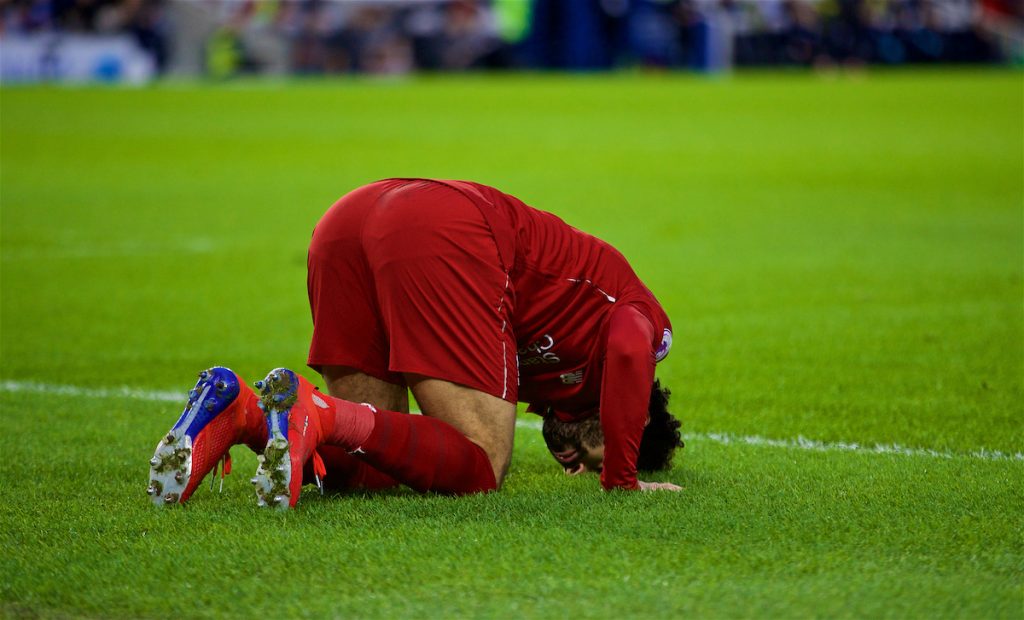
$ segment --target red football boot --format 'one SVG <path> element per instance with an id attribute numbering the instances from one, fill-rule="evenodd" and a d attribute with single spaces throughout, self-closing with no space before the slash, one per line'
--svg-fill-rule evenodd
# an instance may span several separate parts
<path id="1" fill-rule="evenodd" d="M 323 440 L 319 409 L 331 409 L 329 400 L 318 394 L 312 384 L 291 370 L 280 368 L 270 372 L 265 379 L 254 384 L 260 392 L 259 407 L 266 415 L 267 441 L 263 454 L 257 457 L 260 463 L 252 482 L 257 493 L 259 505 L 286 509 L 295 505 L 301 492 L 304 466 L 311 458 L 316 481 L 320 488 L 325 469 L 317 449 Z"/>
<path id="2" fill-rule="evenodd" d="M 230 472 L 230 447 L 237 444 L 245 444 L 258 453 L 266 442 L 266 428 L 256 395 L 237 374 L 225 367 L 215 367 L 199 373 L 199 381 L 190 393 L 186 407 L 177 422 L 160 442 L 150 463 L 150 481 L 148 492 L 155 504 L 160 506 L 186 502 L 211 470 L 223 462 L 221 479 Z"/>

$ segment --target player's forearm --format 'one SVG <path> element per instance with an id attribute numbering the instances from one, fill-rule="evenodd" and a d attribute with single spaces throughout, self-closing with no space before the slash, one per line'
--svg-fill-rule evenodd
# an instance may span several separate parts
<path id="1" fill-rule="evenodd" d="M 651 344 L 654 328 L 648 319 L 633 306 L 625 306 L 615 310 L 610 320 L 601 394 L 600 416 L 605 441 L 604 460 L 601 481 L 605 489 L 639 489 L 636 464 L 641 440 L 645 426 L 655 363 Z"/>

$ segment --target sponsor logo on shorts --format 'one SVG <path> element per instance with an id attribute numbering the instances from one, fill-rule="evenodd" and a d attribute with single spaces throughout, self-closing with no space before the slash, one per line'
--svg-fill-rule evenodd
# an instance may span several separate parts
<path id="1" fill-rule="evenodd" d="M 541 364 L 556 364 L 562 361 L 560 357 L 552 350 L 555 345 L 555 341 L 550 334 L 545 334 L 543 337 L 525 347 L 518 350 L 518 361 L 520 366 L 529 366 Z"/>
<path id="2" fill-rule="evenodd" d="M 329 407 L 327 403 L 315 393 L 312 395 L 312 399 L 315 405 L 323 409 L 327 409 Z"/>

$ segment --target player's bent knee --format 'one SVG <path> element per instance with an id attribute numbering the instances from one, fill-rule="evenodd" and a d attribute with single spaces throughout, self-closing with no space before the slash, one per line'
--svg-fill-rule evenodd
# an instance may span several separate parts
<path id="1" fill-rule="evenodd" d="M 424 414 L 445 421 L 484 451 L 491 466 L 497 486 L 501 486 L 508 469 L 511 459 L 515 426 L 515 404 L 477 390 L 442 380 L 415 375 L 407 375 L 407 381 Z"/>
<path id="2" fill-rule="evenodd" d="M 504 440 L 494 440 L 494 438 L 477 436 L 466 435 L 467 439 L 481 448 L 486 454 L 492 470 L 494 477 L 496 489 L 500 489 L 507 474 L 511 459 L 511 443 L 506 449 Z"/>
<path id="3" fill-rule="evenodd" d="M 492 469 L 494 473 L 496 485 L 496 489 L 500 489 L 503 485 L 504 479 L 507 474 L 511 459 L 510 456 L 505 458 L 491 459 Z"/>

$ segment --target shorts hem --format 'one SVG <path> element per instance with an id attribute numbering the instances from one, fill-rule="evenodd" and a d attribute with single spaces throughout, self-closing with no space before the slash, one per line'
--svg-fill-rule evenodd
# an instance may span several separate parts
<path id="1" fill-rule="evenodd" d="M 353 369 L 357 371 L 393 385 L 404 385 L 401 376 L 395 376 L 395 374 L 386 370 L 368 368 L 358 363 L 354 363 L 350 360 L 332 359 L 311 359 L 307 361 L 307 366 L 322 375 L 322 368 L 325 366 L 339 366 Z"/>
<path id="2" fill-rule="evenodd" d="M 517 393 L 517 389 L 507 389 L 508 394 L 502 396 L 503 387 L 499 386 L 496 388 L 463 378 L 456 378 L 449 376 L 445 376 L 435 368 L 424 369 L 413 366 L 405 366 L 397 367 L 393 366 L 389 368 L 390 372 L 401 374 L 415 374 L 451 383 L 479 391 L 514 404 L 518 402 L 516 397 Z"/>

